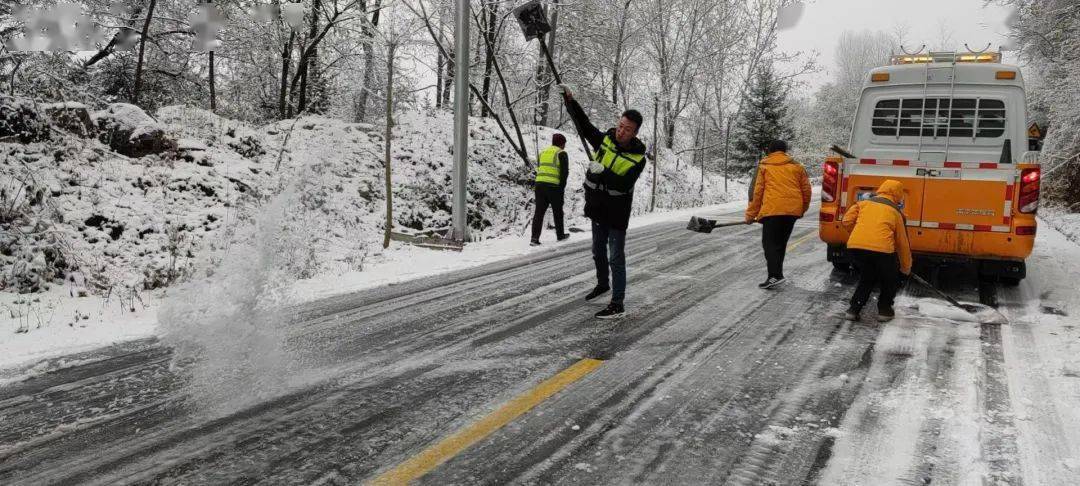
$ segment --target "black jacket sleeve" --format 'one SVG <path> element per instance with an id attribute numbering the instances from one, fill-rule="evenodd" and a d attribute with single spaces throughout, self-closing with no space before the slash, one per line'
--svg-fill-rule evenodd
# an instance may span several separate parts
<path id="1" fill-rule="evenodd" d="M 558 159 L 559 163 L 560 181 L 560 188 L 565 189 L 567 183 L 569 171 L 569 165 L 567 152 L 563 151 L 559 153 Z"/>
<path id="2" fill-rule="evenodd" d="M 591 122 L 579 103 L 574 99 L 566 99 L 565 104 L 569 115 L 574 122 L 576 127 L 588 142 L 593 146 L 593 150 L 598 150 L 602 145 L 603 139 L 605 134 L 595 126 Z"/>

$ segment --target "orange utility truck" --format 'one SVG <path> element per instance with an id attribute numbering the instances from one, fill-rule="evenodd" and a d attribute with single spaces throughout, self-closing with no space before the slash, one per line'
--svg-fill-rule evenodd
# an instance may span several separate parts
<path id="1" fill-rule="evenodd" d="M 827 158 L 824 164 L 821 197 L 820 238 L 828 244 L 828 258 L 838 269 L 849 267 L 845 246 L 848 235 L 840 224 L 845 211 L 861 199 L 866 198 L 886 179 L 900 180 L 906 189 L 904 207 L 911 247 L 917 259 L 977 261 L 983 301 L 993 300 L 993 290 L 986 291 L 986 285 L 998 282 L 1013 286 L 1026 276 L 1025 259 L 1032 253 L 1036 233 L 1041 171 L 1037 152 L 1029 151 L 1025 90 L 1019 67 L 1001 64 L 1000 52 L 935 53 L 893 56 L 889 65 L 869 71 L 854 117 L 848 150 L 841 156 Z"/>

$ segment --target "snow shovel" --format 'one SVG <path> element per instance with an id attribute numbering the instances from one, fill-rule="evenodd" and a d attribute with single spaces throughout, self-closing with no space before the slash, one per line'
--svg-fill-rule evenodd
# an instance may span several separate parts
<path id="1" fill-rule="evenodd" d="M 745 221 L 718 222 L 714 220 L 692 216 L 688 222 L 687 229 L 693 231 L 707 234 L 712 232 L 713 229 L 717 228 L 741 225 L 746 225 Z"/>
<path id="2" fill-rule="evenodd" d="M 986 307 L 961 303 L 951 296 L 940 290 L 913 272 L 910 275 L 910 279 L 920 284 L 948 302 L 948 303 L 969 313 L 976 316 L 980 316 L 979 322 L 991 324 L 990 323 L 1004 324 L 1008 322 L 1007 318 L 997 310 L 987 306 Z M 988 309 L 995 315 L 991 315 L 989 320 L 982 319 L 983 311 Z"/>
<path id="3" fill-rule="evenodd" d="M 557 84 L 563 84 L 546 44 L 545 35 L 553 30 L 548 22 L 547 16 L 539 0 L 532 0 L 514 9 L 513 13 L 523 33 L 527 42 L 534 39 L 538 40 L 541 49 Z M 575 120 L 574 125 L 589 161 L 593 159 L 593 155 Z"/>

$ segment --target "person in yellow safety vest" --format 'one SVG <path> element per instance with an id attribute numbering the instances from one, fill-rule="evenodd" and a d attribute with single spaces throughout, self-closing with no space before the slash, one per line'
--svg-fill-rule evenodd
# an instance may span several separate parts
<path id="1" fill-rule="evenodd" d="M 551 205 L 558 242 L 570 238 L 564 231 L 564 218 L 563 214 L 564 192 L 569 170 L 568 157 L 565 151 L 566 140 L 565 136 L 556 132 L 552 137 L 552 145 L 539 153 L 537 171 L 535 182 L 535 211 L 532 224 L 531 246 L 538 246 L 547 207 Z"/>
<path id="2" fill-rule="evenodd" d="M 622 113 L 616 126 L 603 132 L 593 125 L 566 85 L 560 85 L 563 91 L 565 105 L 581 136 L 591 144 L 596 152 L 587 172 L 584 184 L 585 196 L 585 214 L 592 222 L 593 255 L 599 284 L 584 298 L 591 300 L 611 290 L 612 294 L 610 304 L 603 310 L 595 314 L 596 318 L 611 319 L 623 316 L 626 281 L 625 254 L 626 233 L 633 203 L 633 191 L 635 183 L 644 169 L 646 148 L 637 135 L 643 116 L 636 110 L 627 110 Z"/>

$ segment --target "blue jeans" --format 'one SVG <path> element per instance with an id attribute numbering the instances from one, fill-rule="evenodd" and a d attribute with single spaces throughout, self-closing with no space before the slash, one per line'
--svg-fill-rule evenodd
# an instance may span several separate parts
<path id="1" fill-rule="evenodd" d="M 592 221 L 592 238 L 593 244 L 592 251 L 597 273 L 598 285 L 602 287 L 610 287 L 612 291 L 611 303 L 622 304 L 624 299 L 626 283 L 625 254 L 625 247 L 626 231 L 615 229 L 609 226 Z M 610 268 L 611 281 L 609 286 L 609 266 Z"/>

